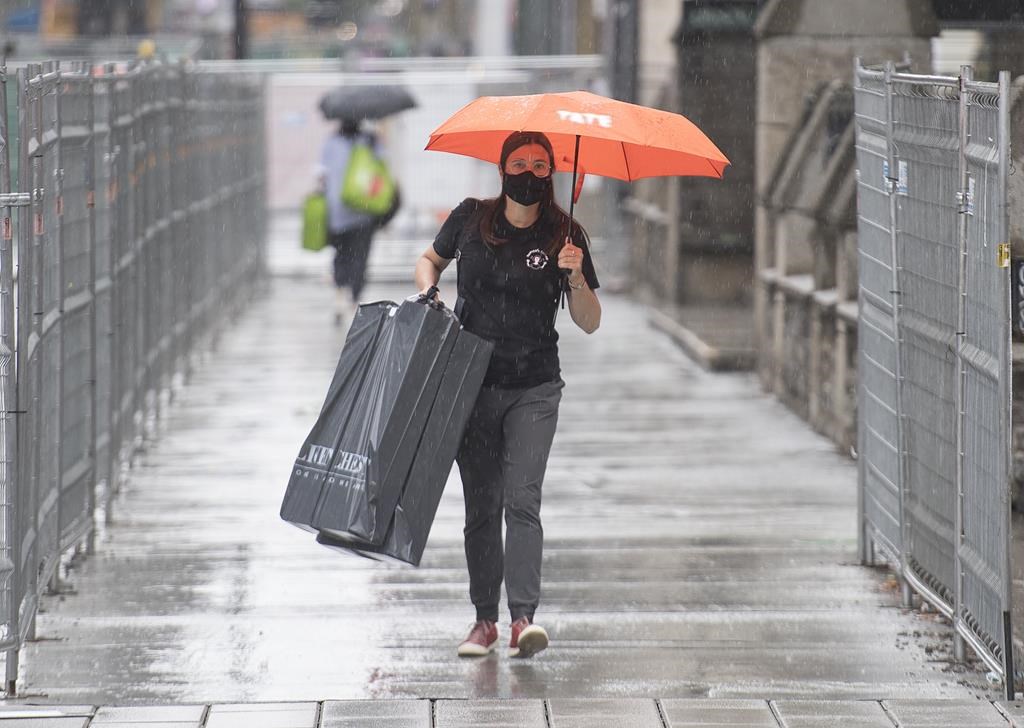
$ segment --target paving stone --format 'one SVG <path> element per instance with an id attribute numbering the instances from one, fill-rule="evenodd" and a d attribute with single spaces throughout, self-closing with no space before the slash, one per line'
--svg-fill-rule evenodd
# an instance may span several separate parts
<path id="1" fill-rule="evenodd" d="M 880 703 L 875 701 L 797 701 L 784 700 L 772 702 L 784 728 L 894 728 L 892 720 L 887 716 Z"/>
<path id="2" fill-rule="evenodd" d="M 669 728 L 778 728 L 778 724 L 767 702 L 758 700 L 686 699 L 670 699 L 660 701 Z"/>
<path id="3" fill-rule="evenodd" d="M 301 703 L 225 704 L 211 706 L 205 726 L 209 728 L 316 728 L 318 709 L 318 703 Z"/>
<path id="4" fill-rule="evenodd" d="M 198 727 L 201 723 L 206 709 L 205 705 L 166 705 L 162 706 L 108 706 L 100 707 L 97 711 L 90 728 L 98 726 L 143 725 L 148 728 L 155 723 L 193 725 Z"/>
<path id="5" fill-rule="evenodd" d="M 1006 728 L 1010 724 L 994 705 L 986 701 L 918 700 L 893 700 L 884 702 L 885 707 L 897 721 L 899 728 L 996 728 Z"/>
<path id="6" fill-rule="evenodd" d="M 598 728 L 605 726 L 612 728 L 663 728 L 656 702 L 648 699 L 554 699 L 549 702 L 549 724 L 551 728 Z"/>
<path id="7" fill-rule="evenodd" d="M 13 703 L 0 705 L 0 719 L 40 717 L 88 717 L 94 715 L 95 707 L 91 705 L 38 705 Z"/>
<path id="8" fill-rule="evenodd" d="M 318 703 L 262 703 L 213 705 L 205 727 L 210 728 L 605 728 L 804 728 L 1024 728 L 1024 702 L 992 704 L 986 701 L 914 700 L 883 701 L 838 700 L 834 701 L 786 700 L 772 702 L 782 722 L 777 722 L 767 701 L 739 699 L 670 699 L 660 701 L 665 720 L 663 724 L 655 700 L 598 698 L 594 699 L 553 699 L 546 704 L 540 700 L 441 700 L 436 703 L 436 722 L 431 722 L 431 701 L 394 699 L 338 701 L 325 702 L 317 724 Z M 141 728 L 199 728 L 204 706 L 114 706 L 97 708 L 95 721 L 89 722 L 92 706 L 40 706 L 0 705 L 0 728 L 80 728 L 137 726 Z"/>
<path id="9" fill-rule="evenodd" d="M 320 728 L 431 728 L 431 704 L 429 700 L 353 700 L 351 701 L 326 701 L 322 708 Z"/>
<path id="10" fill-rule="evenodd" d="M 436 728 L 547 728 L 544 704 L 541 700 L 473 700 L 460 701 L 445 700 L 436 702 L 435 709 L 436 719 L 435 724 Z"/>

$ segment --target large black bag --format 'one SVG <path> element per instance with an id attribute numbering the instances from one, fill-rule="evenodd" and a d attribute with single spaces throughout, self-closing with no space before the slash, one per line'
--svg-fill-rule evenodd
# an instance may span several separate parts
<path id="1" fill-rule="evenodd" d="M 458 322 L 452 313 L 421 298 L 414 301 L 361 304 L 351 326 L 323 408 L 295 462 L 281 508 L 281 518 L 310 531 L 357 539 L 373 546 L 383 543 L 459 330 Z"/>
<path id="2" fill-rule="evenodd" d="M 418 566 L 439 504 L 465 429 L 487 370 L 493 346 L 488 342 L 463 330 L 458 334 L 403 489 L 402 494 L 383 544 L 377 546 L 354 539 L 341 538 L 321 532 L 317 538 L 318 542 L 329 547 L 381 560 L 394 560 Z"/>

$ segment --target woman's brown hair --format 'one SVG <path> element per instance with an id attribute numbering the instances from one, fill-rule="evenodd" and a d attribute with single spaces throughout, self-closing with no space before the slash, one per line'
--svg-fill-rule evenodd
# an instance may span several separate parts
<path id="1" fill-rule="evenodd" d="M 555 202 L 552 184 L 540 202 L 539 220 L 554 232 L 552 239 L 545 251 L 550 256 L 554 256 L 560 251 L 569 232 L 570 219 L 568 213 Z M 488 245 L 497 246 L 505 244 L 508 240 L 495 234 L 495 223 L 505 211 L 506 201 L 504 193 L 495 198 L 481 201 L 477 216 L 480 235 Z M 526 145 L 537 144 L 546 150 L 553 175 L 555 167 L 555 159 L 552 146 L 546 135 L 540 132 L 513 132 L 506 139 L 502 146 L 499 167 L 503 176 L 505 175 L 505 165 L 512 152 Z M 586 233 L 577 222 L 572 225 L 582 233 L 584 240 L 589 243 Z"/>

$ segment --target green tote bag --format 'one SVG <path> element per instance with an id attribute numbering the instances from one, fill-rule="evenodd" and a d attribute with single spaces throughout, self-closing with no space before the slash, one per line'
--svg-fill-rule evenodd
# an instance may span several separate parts
<path id="1" fill-rule="evenodd" d="M 342 188 L 342 202 L 350 209 L 377 217 L 384 215 L 391 210 L 395 196 L 396 185 L 384 161 L 379 158 L 368 145 L 360 143 L 353 146 Z"/>
<path id="2" fill-rule="evenodd" d="M 328 211 L 326 198 L 324 194 L 317 192 L 306 196 L 303 206 L 302 248 L 313 251 L 318 251 L 324 248 L 327 244 Z"/>

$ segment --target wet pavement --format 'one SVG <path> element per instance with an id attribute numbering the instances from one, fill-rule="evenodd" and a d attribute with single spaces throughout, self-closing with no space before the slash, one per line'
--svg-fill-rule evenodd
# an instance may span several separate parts
<path id="1" fill-rule="evenodd" d="M 74 592 L 45 598 L 37 638 L 23 652 L 19 702 L 87 705 L 198 704 L 193 715 L 149 721 L 154 725 L 261 726 L 426 726 L 483 725 L 597 726 L 585 712 L 626 711 L 608 725 L 990 725 L 1007 725 L 992 703 L 1000 694 L 978 671 L 949 666 L 949 629 L 940 617 L 898 609 L 898 593 L 884 572 L 856 565 L 856 466 L 760 389 L 749 374 L 707 374 L 647 323 L 646 310 L 621 296 L 606 295 L 603 327 L 590 338 L 562 322 L 565 395 L 544 492 L 544 592 L 537 618 L 552 634 L 552 648 L 530 661 L 509 660 L 503 650 L 483 660 L 459 660 L 454 649 L 472 620 L 461 540 L 461 494 L 453 473 L 420 569 L 391 567 L 327 550 L 276 515 L 292 461 L 318 411 L 344 335 L 332 327 L 332 293 L 318 268 L 289 265 L 290 247 L 269 256 L 276 275 L 175 399 L 157 439 L 139 459 L 92 556 L 75 563 L 68 576 Z M 935 706 L 983 711 L 989 722 L 915 722 L 914 701 L 969 701 Z M 224 703 L 283 701 L 275 723 L 240 718 Z M 11 720 L 21 728 L 87 725 L 92 707 L 75 716 Z M 530 716 L 517 723 L 469 715 L 498 715 L 488 698 L 524 699 L 501 708 Z M 412 289 L 391 284 L 367 290 L 364 300 L 404 297 Z M 395 719 L 343 719 L 344 710 L 393 711 Z M 369 698 L 426 699 L 331 704 L 314 701 Z M 580 699 L 647 699 L 635 704 L 571 702 Z M 91 725 L 118 725 L 115 714 L 99 712 Z M 821 723 L 826 704 L 848 717 Z M 705 710 L 723 710 L 718 721 L 692 718 Z M 120 724 L 145 725 L 133 716 Z"/>

